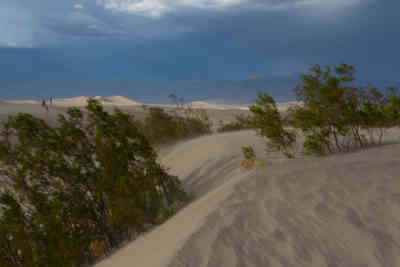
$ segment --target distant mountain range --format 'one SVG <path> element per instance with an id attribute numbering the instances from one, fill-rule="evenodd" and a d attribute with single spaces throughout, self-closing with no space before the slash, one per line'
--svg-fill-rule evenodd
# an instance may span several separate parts
<path id="1" fill-rule="evenodd" d="M 177 95 L 184 98 L 185 102 L 200 101 L 204 101 L 214 104 L 232 104 L 236 105 L 253 103 L 257 96 L 258 91 L 266 92 L 270 94 L 279 102 L 294 100 L 294 95 L 291 89 L 295 86 L 298 79 L 293 77 L 285 78 L 264 78 L 263 77 L 244 80 L 194 80 L 164 81 L 160 82 L 152 81 L 124 80 L 113 80 L 59 81 L 53 80 L 24 82 L 20 81 L 7 82 L 1 82 L 0 91 L 0 99 L 35 99 L 39 100 L 43 98 L 65 98 L 85 95 L 85 96 L 108 95 L 122 95 L 139 102 L 144 103 L 152 103 L 167 104 L 171 103 L 168 95 L 173 92 Z"/>

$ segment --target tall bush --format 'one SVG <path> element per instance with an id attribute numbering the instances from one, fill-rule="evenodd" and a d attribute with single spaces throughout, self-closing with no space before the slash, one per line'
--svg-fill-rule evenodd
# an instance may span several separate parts
<path id="1" fill-rule="evenodd" d="M 296 140 L 296 136 L 295 132 L 291 130 L 285 129 L 284 124 L 285 124 L 284 119 L 279 112 L 276 106 L 275 100 L 267 94 L 259 93 L 258 98 L 255 105 L 250 106 L 250 110 L 252 113 L 251 125 L 257 130 L 258 134 L 267 138 L 267 150 L 272 151 L 282 151 L 288 158 L 293 156 L 292 148 Z"/>
<path id="2" fill-rule="evenodd" d="M 396 125 L 396 119 L 390 112 L 395 106 L 398 95 L 389 96 L 372 87 L 364 88 L 354 86 L 354 67 L 342 63 L 333 69 L 327 66 L 323 70 L 319 65 L 315 65 L 309 70 L 313 73 L 301 75 L 302 84 L 295 88 L 298 98 L 303 104 L 291 110 L 295 126 L 302 130 L 305 136 L 304 148 L 307 153 L 324 154 L 328 153 L 348 151 L 352 149 L 366 147 L 375 143 L 381 143 L 383 135 L 385 129 Z"/>
<path id="3" fill-rule="evenodd" d="M 249 108 L 253 115 L 252 121 L 262 136 L 268 137 L 268 147 L 273 147 L 290 157 L 294 154 L 288 154 L 288 149 L 295 141 L 295 136 L 293 131 L 288 130 L 287 124 L 301 131 L 305 138 L 303 145 L 305 154 L 326 154 L 336 152 L 345 152 L 355 148 L 362 148 L 374 144 L 381 144 L 385 129 L 399 125 L 400 105 L 400 98 L 396 88 L 390 88 L 385 92 L 372 87 L 363 88 L 354 86 L 354 67 L 342 63 L 338 66 L 333 68 L 327 66 L 323 68 L 316 64 L 309 69 L 311 73 L 301 75 L 301 84 L 294 89 L 300 104 L 289 109 L 285 115 L 280 114 L 276 108 L 274 100 L 267 94 L 259 94 L 257 104 Z"/>
<path id="4" fill-rule="evenodd" d="M 207 134 L 211 132 L 211 124 L 206 112 L 199 110 L 194 110 L 184 107 L 179 107 L 172 115 L 168 113 L 161 108 L 155 107 L 149 107 L 149 114 L 141 125 L 142 132 L 151 143 L 157 145 L 164 144 L 183 139 L 197 136 Z"/>
<path id="5" fill-rule="evenodd" d="M 70 108 L 65 116 L 59 115 L 59 126 L 52 128 L 44 121 L 28 114 L 19 114 L 4 123 L 0 135 L 0 169 L 2 178 L 0 188 L 0 267 L 22 266 L 42 267 L 51 266 L 76 266 L 90 262 L 100 255 L 109 251 L 127 239 L 134 237 L 148 228 L 165 220 L 185 199 L 185 194 L 177 177 L 169 175 L 156 161 L 156 154 L 137 126 L 132 117 L 116 109 L 113 114 L 106 113 L 96 100 L 88 100 L 87 115 L 75 108 Z"/>
<path id="6" fill-rule="evenodd" d="M 222 120 L 221 122 L 220 120 L 220 125 L 218 129 L 217 128 L 217 132 L 221 133 L 224 132 L 238 131 L 239 130 L 250 129 L 253 127 L 249 116 L 245 116 L 240 114 L 240 115 L 235 116 L 235 121 L 229 123 L 223 124 Z"/>

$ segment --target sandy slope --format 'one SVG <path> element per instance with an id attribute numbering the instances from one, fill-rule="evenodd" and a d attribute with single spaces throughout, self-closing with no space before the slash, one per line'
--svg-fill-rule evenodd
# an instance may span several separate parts
<path id="1" fill-rule="evenodd" d="M 173 267 L 194 266 L 312 266 L 338 267 L 343 266 L 400 266 L 400 145 L 389 145 L 349 154 L 318 158 L 302 158 L 294 160 L 286 160 L 277 155 L 263 155 L 263 140 L 257 137 L 250 131 L 242 131 L 199 138 L 179 145 L 164 155 L 161 162 L 170 168 L 171 172 L 180 176 L 187 190 L 196 194 L 197 199 L 164 224 L 125 247 L 96 267 L 124 267 L 136 266 L 145 267 L 168 266 Z M 242 172 L 238 166 L 241 159 L 241 146 L 248 144 L 257 145 L 257 152 L 268 165 L 249 172 Z"/>
<path id="2" fill-rule="evenodd" d="M 219 135 L 212 135 L 191 140 L 176 147 L 161 159 L 162 164 L 170 168 L 170 172 L 179 176 L 184 182 L 186 188 L 198 196 L 197 200 L 182 210 L 167 222 L 123 248 L 111 257 L 96 265 L 98 267 L 113 266 L 117 267 L 122 266 L 165 266 L 171 261 L 178 250 L 182 248 L 191 235 L 196 233 L 206 222 L 207 216 L 217 209 L 218 205 L 232 193 L 234 185 L 248 174 L 240 171 L 237 167 L 239 163 L 241 150 L 237 142 L 244 141 L 242 132 Z M 251 139 L 246 142 L 261 142 L 251 133 L 247 132 L 246 135 Z M 206 178 L 198 181 L 198 176 L 203 176 Z M 220 176 L 217 180 L 208 179 Z M 232 146 L 233 142 L 237 145 Z"/>

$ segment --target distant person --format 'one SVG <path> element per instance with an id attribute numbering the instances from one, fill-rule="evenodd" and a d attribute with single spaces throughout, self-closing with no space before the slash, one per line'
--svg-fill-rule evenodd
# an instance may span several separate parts
<path id="1" fill-rule="evenodd" d="M 44 107 L 48 113 L 49 109 L 47 105 L 45 100 L 42 100 L 42 107 Z"/>
<path id="2" fill-rule="evenodd" d="M 54 98 L 50 97 L 50 106 L 52 106 L 53 99 Z"/>

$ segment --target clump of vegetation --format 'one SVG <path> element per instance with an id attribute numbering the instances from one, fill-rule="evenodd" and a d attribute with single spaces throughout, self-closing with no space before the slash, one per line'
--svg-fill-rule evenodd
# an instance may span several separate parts
<path id="1" fill-rule="evenodd" d="M 249 116 L 239 115 L 238 114 L 235 118 L 236 120 L 232 122 L 224 124 L 220 120 L 220 125 L 218 129 L 217 128 L 217 132 L 221 133 L 224 132 L 228 132 L 242 130 L 249 129 L 253 128 L 250 122 L 250 120 Z"/>
<path id="2" fill-rule="evenodd" d="M 172 115 L 168 113 L 161 108 L 155 107 L 149 107 L 149 114 L 143 122 L 137 122 L 143 133 L 149 141 L 151 143 L 155 145 L 167 144 L 168 143 L 179 140 L 197 136 L 207 134 L 211 132 L 211 125 L 207 116 L 201 117 L 203 116 L 177 115 Z"/>
<path id="3" fill-rule="evenodd" d="M 0 135 L 0 243 L 0 266 L 9 267 L 39 267 L 78 266 L 92 262 L 98 257 L 109 252 L 126 240 L 165 220 L 185 201 L 186 196 L 177 177 L 169 175 L 157 162 L 155 152 L 139 129 L 133 118 L 117 109 L 111 114 L 104 111 L 101 105 L 94 100 L 88 100 L 87 116 L 78 109 L 70 108 L 65 116 L 59 115 L 59 126 L 52 128 L 44 121 L 28 114 L 19 114 L 3 123 Z"/>
<path id="4" fill-rule="evenodd" d="M 257 157 L 256 156 L 254 150 L 252 146 L 244 146 L 243 148 L 242 146 L 242 151 L 245 159 L 249 159 Z"/>
<path id="5" fill-rule="evenodd" d="M 242 148 L 242 152 L 244 156 L 245 159 L 241 161 L 241 168 L 245 170 L 249 170 L 253 168 L 258 165 L 260 166 L 264 166 L 265 165 L 261 162 L 257 161 L 256 156 L 256 155 L 252 146 L 245 146 L 243 147 Z"/>
<path id="6" fill-rule="evenodd" d="M 288 157 L 292 157 L 293 153 L 288 153 L 288 148 L 297 141 L 294 131 L 283 127 L 286 123 L 301 131 L 305 137 L 303 145 L 305 153 L 322 155 L 337 152 L 345 152 L 353 149 L 366 147 L 372 144 L 381 144 L 385 129 L 399 125 L 400 103 L 400 98 L 396 88 L 390 88 L 384 93 L 373 87 L 359 88 L 354 86 L 354 68 L 343 63 L 333 69 L 328 66 L 323 69 L 318 65 L 311 66 L 311 74 L 301 75 L 302 84 L 297 86 L 294 90 L 301 104 L 291 108 L 284 118 L 276 109 L 274 100 L 267 94 L 259 94 L 257 104 L 249 108 L 253 115 L 252 121 L 262 136 L 267 137 L 269 141 L 268 146 L 281 151 Z"/>
<path id="7" fill-rule="evenodd" d="M 161 145 L 184 139 L 206 134 L 211 133 L 211 123 L 205 110 L 193 110 L 189 105 L 184 105 L 184 101 L 182 97 L 178 97 L 174 94 L 170 94 L 169 96 L 173 101 L 174 104 L 176 104 L 176 108 L 169 113 L 163 109 L 158 107 L 146 107 L 148 114 L 144 121 L 137 121 L 136 123 L 151 144 L 157 145 Z"/>
<path id="8" fill-rule="evenodd" d="M 250 110 L 252 113 L 251 124 L 257 131 L 259 135 L 267 138 L 267 151 L 281 151 L 288 157 L 293 157 L 293 147 L 296 140 L 296 135 L 294 131 L 286 129 L 284 126 L 285 124 L 285 120 L 279 112 L 276 106 L 275 100 L 267 94 L 259 93 L 258 98 L 255 105 L 250 106 Z"/>

